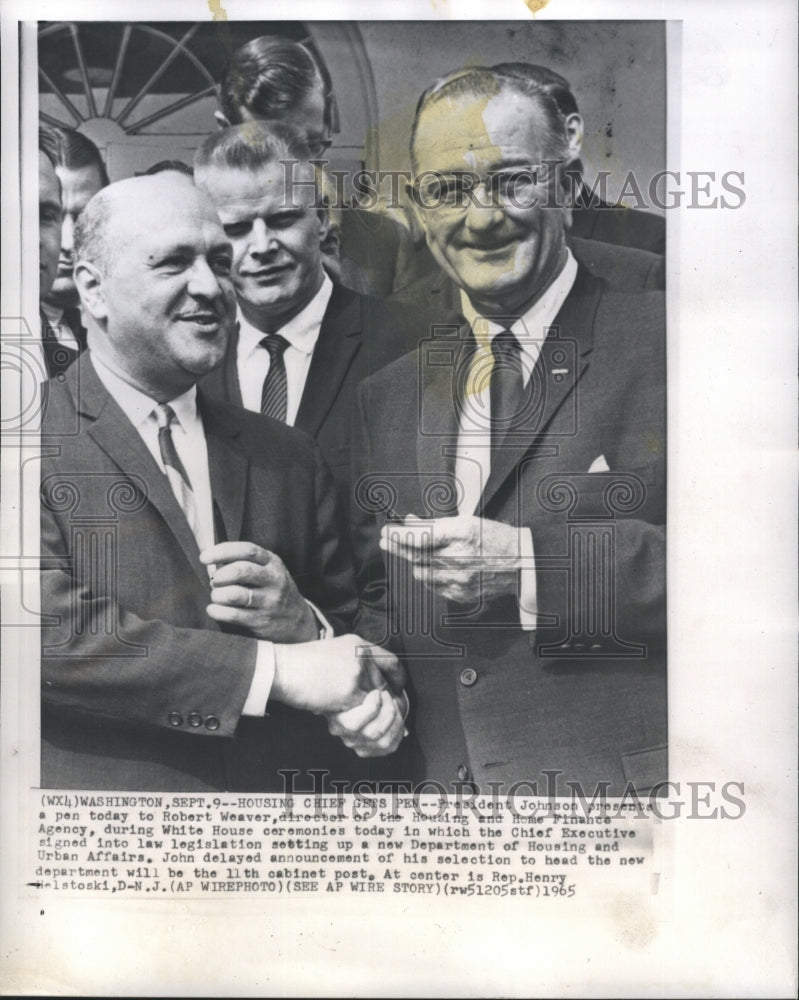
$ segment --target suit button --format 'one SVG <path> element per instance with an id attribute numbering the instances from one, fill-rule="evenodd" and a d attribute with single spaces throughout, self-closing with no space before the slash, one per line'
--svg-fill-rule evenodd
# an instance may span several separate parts
<path id="1" fill-rule="evenodd" d="M 201 726 L 203 722 L 203 716 L 197 712 L 191 712 L 188 716 L 188 722 L 189 726 L 196 728 Z"/>
<path id="2" fill-rule="evenodd" d="M 205 728 L 211 731 L 217 730 L 220 726 L 220 720 L 214 716 L 208 716 L 205 720 Z"/>
<path id="3" fill-rule="evenodd" d="M 463 685 L 467 687 L 471 687 L 477 682 L 478 676 L 477 672 L 471 668 L 465 668 L 460 674 L 460 680 Z"/>
<path id="4" fill-rule="evenodd" d="M 168 721 L 171 726 L 178 727 L 183 725 L 183 717 L 177 712 L 171 712 L 168 716 Z"/>
<path id="5" fill-rule="evenodd" d="M 458 780 L 463 782 L 468 781 L 472 778 L 469 769 L 465 764 L 460 764 L 457 770 Z"/>

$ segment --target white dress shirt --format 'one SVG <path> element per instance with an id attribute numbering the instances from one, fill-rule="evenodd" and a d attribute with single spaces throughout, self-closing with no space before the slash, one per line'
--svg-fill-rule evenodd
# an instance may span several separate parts
<path id="1" fill-rule="evenodd" d="M 286 423 L 293 426 L 298 412 L 313 354 L 321 329 L 321 325 L 333 291 L 333 284 L 325 273 L 321 287 L 314 297 L 303 310 L 274 332 L 284 337 L 290 343 L 283 354 L 287 381 L 287 414 Z M 260 412 L 263 383 L 270 367 L 270 358 L 267 350 L 260 345 L 265 334 L 247 321 L 239 310 L 239 334 L 237 352 L 237 370 L 243 405 L 246 409 Z"/>
<path id="2" fill-rule="evenodd" d="M 455 477 L 461 488 L 459 514 L 472 514 L 480 499 L 491 472 L 490 371 L 493 366 L 492 343 L 496 335 L 509 328 L 519 341 L 524 385 L 528 384 L 547 332 L 574 284 L 577 273 L 577 262 L 567 249 L 567 260 L 561 271 L 539 299 L 509 326 L 479 315 L 463 291 L 461 295 L 463 315 L 473 330 L 477 348 L 471 360 L 460 418 L 455 467 Z M 533 630 L 537 623 L 537 598 L 532 533 L 529 528 L 521 528 L 519 533 L 520 551 L 522 562 L 520 585 L 520 620 L 523 628 Z"/>
<path id="3" fill-rule="evenodd" d="M 55 339 L 64 346 L 76 352 L 80 352 L 80 345 L 68 324 L 63 322 L 64 310 L 42 301 L 40 305 L 41 311 L 47 322 L 48 327 L 52 330 Z"/>
<path id="4" fill-rule="evenodd" d="M 206 437 L 196 403 L 196 385 L 169 403 L 177 418 L 172 422 L 173 442 L 191 483 L 198 515 L 198 544 L 201 551 L 215 544 L 213 507 Z M 90 358 L 100 380 L 133 425 L 162 472 L 166 474 L 158 441 L 158 427 L 154 412 L 156 402 L 126 381 L 124 377 L 94 351 L 89 350 Z M 292 657 L 300 656 L 303 644 L 277 644 L 264 640 L 257 640 L 258 645 L 255 668 L 249 691 L 242 710 L 242 715 L 263 716 L 275 677 L 276 657 L 280 657 L 282 666 L 291 670 Z M 332 637 L 333 630 L 314 605 L 308 602 L 322 625 L 320 638 Z M 213 567 L 209 567 L 209 575 L 213 575 Z"/>

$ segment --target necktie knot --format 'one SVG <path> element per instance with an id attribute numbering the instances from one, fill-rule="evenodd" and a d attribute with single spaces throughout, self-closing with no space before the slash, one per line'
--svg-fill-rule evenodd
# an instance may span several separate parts
<path id="1" fill-rule="evenodd" d="M 170 429 L 173 422 L 176 418 L 176 414 L 169 404 L 160 403 L 156 405 L 154 412 L 159 429 Z"/>
<path id="2" fill-rule="evenodd" d="M 289 344 L 288 340 L 280 334 L 268 334 L 261 339 L 260 344 L 268 353 L 270 358 L 270 363 L 274 363 L 276 359 L 282 356 Z"/>
<path id="3" fill-rule="evenodd" d="M 503 328 L 492 340 L 491 347 L 495 362 L 502 361 L 511 361 L 516 362 L 520 356 L 521 352 L 521 345 L 512 330 L 508 328 Z"/>

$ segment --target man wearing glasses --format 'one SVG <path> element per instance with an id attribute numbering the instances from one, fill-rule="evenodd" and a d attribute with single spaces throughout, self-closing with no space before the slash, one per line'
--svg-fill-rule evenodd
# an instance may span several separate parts
<path id="1" fill-rule="evenodd" d="M 470 782 L 487 791 L 489 782 L 524 783 L 526 791 L 566 793 L 566 781 L 579 782 L 586 793 L 647 789 L 665 777 L 665 404 L 663 295 L 619 293 L 577 263 L 567 246 L 560 171 L 568 159 L 565 124 L 555 101 L 535 82 L 477 67 L 457 72 L 433 85 L 420 100 L 411 137 L 415 208 L 436 262 L 461 289 L 460 315 L 442 315 L 418 350 L 385 368 L 361 387 L 354 451 L 355 536 L 362 601 L 360 631 L 404 651 L 415 688 L 413 725 L 426 760 L 425 777 L 446 783 Z"/>

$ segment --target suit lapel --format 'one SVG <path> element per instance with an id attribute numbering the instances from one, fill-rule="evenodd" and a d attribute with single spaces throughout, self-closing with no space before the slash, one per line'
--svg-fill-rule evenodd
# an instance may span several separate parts
<path id="1" fill-rule="evenodd" d="M 428 477 L 439 480 L 443 477 L 448 484 L 454 481 L 455 465 L 459 426 L 459 387 L 464 380 L 458 376 L 466 374 L 474 345 L 469 326 L 461 318 L 457 336 L 436 338 L 433 342 L 425 342 L 419 347 L 420 381 L 420 411 L 418 418 L 419 431 L 417 437 L 417 467 L 421 476 L 420 487 L 423 494 L 430 481 Z M 436 515 L 457 514 L 457 490 L 452 490 L 451 510 L 437 510 Z M 449 496 L 450 490 L 445 490 L 443 495 Z"/>
<path id="2" fill-rule="evenodd" d="M 165 475 L 161 471 L 139 435 L 126 416 L 104 387 L 90 362 L 82 360 L 74 365 L 67 377 L 77 410 L 93 420 L 86 431 L 101 449 L 118 467 L 122 473 L 138 477 L 145 485 L 148 500 L 159 512 L 180 545 L 188 561 L 206 587 L 208 580 L 207 570 L 200 562 L 197 542 Z"/>
<path id="3" fill-rule="evenodd" d="M 249 462 L 242 453 L 230 446 L 238 435 L 239 429 L 235 422 L 229 419 L 226 413 L 210 406 L 201 393 L 197 398 L 206 435 L 212 496 L 222 525 L 215 516 L 217 541 L 241 539 Z"/>
<path id="4" fill-rule="evenodd" d="M 363 335 L 362 298 L 339 285 L 335 285 L 323 319 L 318 340 L 314 349 L 300 405 L 294 425 L 315 437 L 338 394 L 341 386 L 358 352 L 362 347 Z"/>
<path id="5" fill-rule="evenodd" d="M 506 438 L 492 458 L 491 472 L 476 513 L 480 516 L 510 474 L 514 472 L 525 455 L 535 455 L 537 442 L 543 447 L 542 456 L 550 452 L 540 439 L 564 403 L 576 392 L 578 383 L 588 368 L 593 342 L 594 317 L 602 294 L 603 283 L 580 265 L 575 283 L 548 331 L 531 379 L 534 392 L 540 403 L 531 407 L 528 420 Z"/>

